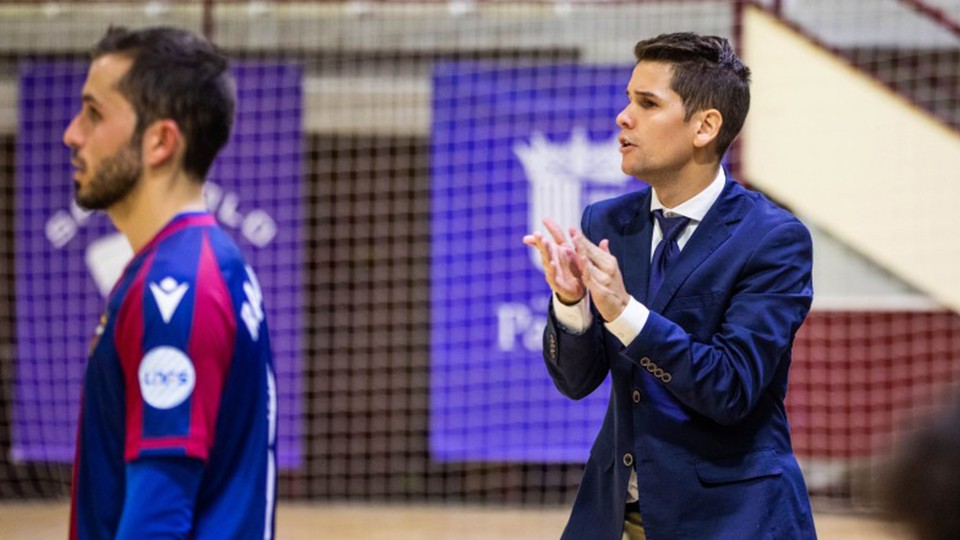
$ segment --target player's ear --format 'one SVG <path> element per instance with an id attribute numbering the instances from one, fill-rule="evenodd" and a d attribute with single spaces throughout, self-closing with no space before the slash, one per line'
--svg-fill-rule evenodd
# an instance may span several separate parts
<path id="1" fill-rule="evenodd" d="M 160 167 L 168 164 L 173 160 L 179 159 L 185 142 L 176 122 L 170 119 L 162 119 L 154 122 L 145 129 L 142 139 L 142 152 L 144 164 L 149 167 Z"/>
<path id="2" fill-rule="evenodd" d="M 694 135 L 694 139 L 693 143 L 696 148 L 704 148 L 717 139 L 723 122 L 722 114 L 717 109 L 708 109 L 697 112 L 692 120 L 696 122 L 697 129 Z"/>

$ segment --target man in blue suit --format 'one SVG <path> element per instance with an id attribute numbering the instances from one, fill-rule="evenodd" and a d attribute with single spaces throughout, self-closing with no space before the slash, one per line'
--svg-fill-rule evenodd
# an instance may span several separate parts
<path id="1" fill-rule="evenodd" d="M 793 453 L 784 404 L 794 336 L 807 314 L 812 300 L 812 246 L 808 231 L 795 217 L 729 178 L 719 163 L 742 126 L 749 107 L 749 72 L 724 38 L 681 33 L 639 42 L 634 49 L 637 62 L 627 88 L 628 103 L 618 116 L 623 171 L 648 183 L 650 187 L 585 208 L 580 232 L 570 229 L 569 236 L 551 219 L 545 220 L 550 237 L 534 232 L 523 241 L 539 250 L 553 295 L 544 336 L 544 356 L 549 373 L 560 392 L 575 400 L 589 395 L 610 373 L 612 385 L 608 411 L 591 452 L 563 539 L 576 540 L 781 539 L 816 538 L 806 487 Z"/>

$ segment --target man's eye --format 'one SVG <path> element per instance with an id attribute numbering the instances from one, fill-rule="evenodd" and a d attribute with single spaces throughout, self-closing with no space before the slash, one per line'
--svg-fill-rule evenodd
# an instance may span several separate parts
<path id="1" fill-rule="evenodd" d="M 648 100 L 641 100 L 640 103 L 641 107 L 648 109 L 656 107 L 656 103 L 652 101 Z"/>

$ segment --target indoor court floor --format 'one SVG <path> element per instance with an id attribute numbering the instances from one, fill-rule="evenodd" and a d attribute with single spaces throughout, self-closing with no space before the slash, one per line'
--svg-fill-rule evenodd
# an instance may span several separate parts
<path id="1" fill-rule="evenodd" d="M 376 505 L 301 503 L 281 503 L 278 510 L 276 538 L 281 540 L 556 540 L 560 536 L 567 514 L 567 508 L 543 509 L 516 509 L 443 505 Z M 16 503 L 2 502 L 0 506 L 0 540 L 62 540 L 67 539 L 68 503 Z M 908 536 L 889 525 L 873 519 L 820 512 L 814 516 L 820 540 L 907 540 Z"/>

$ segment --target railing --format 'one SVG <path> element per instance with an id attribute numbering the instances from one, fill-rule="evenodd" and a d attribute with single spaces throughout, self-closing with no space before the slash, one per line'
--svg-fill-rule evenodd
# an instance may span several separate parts
<path id="1" fill-rule="evenodd" d="M 799 20 L 795 11 L 785 8 L 779 0 L 759 1 L 744 0 L 737 5 L 754 5 L 773 15 L 817 45 L 844 59 L 853 67 L 863 72 L 916 106 L 928 112 L 936 119 L 955 131 L 960 131 L 960 55 L 960 24 L 945 11 L 922 0 L 897 0 L 887 3 L 887 7 L 900 8 L 916 15 L 917 29 L 904 30 L 899 35 L 901 43 L 896 39 L 885 41 L 888 37 L 878 27 L 874 41 L 863 40 L 862 29 L 848 29 L 845 33 L 862 38 L 859 42 L 849 39 L 829 39 L 827 29 L 832 27 L 832 32 L 843 34 L 837 25 L 837 20 L 825 18 L 814 22 Z M 941 38 L 935 45 L 931 45 L 927 30 L 934 30 Z M 943 41 L 952 38 L 958 38 L 954 46 Z"/>
<path id="2" fill-rule="evenodd" d="M 945 11 L 922 0 L 898 0 L 900 3 L 925 16 L 951 32 L 960 38 L 960 23 L 951 18 Z"/>

